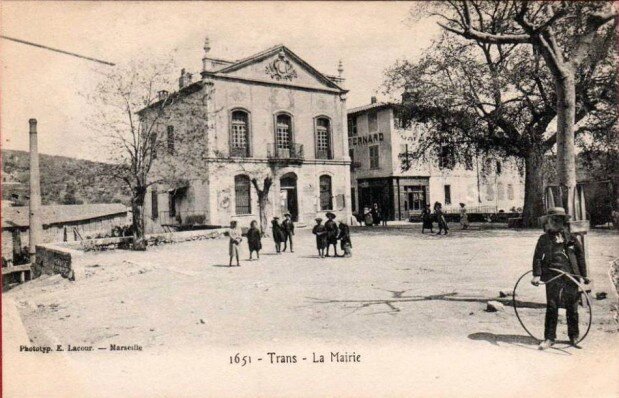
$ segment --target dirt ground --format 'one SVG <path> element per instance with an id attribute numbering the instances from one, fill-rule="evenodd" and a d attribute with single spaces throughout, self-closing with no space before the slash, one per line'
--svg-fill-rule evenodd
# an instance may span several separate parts
<path id="1" fill-rule="evenodd" d="M 420 235 L 419 225 L 384 227 L 352 229 L 353 258 L 317 258 L 313 236 L 308 229 L 297 230 L 294 253 L 275 254 L 271 239 L 262 240 L 264 248 L 260 261 L 247 261 L 248 251 L 243 241 L 241 267 L 228 268 L 227 239 L 200 241 L 150 248 L 147 252 L 116 251 L 87 254 L 87 278 L 72 283 L 55 275 L 30 282 L 3 294 L 16 305 L 32 345 L 89 345 L 106 348 L 111 344 L 141 345 L 144 352 L 112 357 L 112 353 L 64 355 L 70 373 L 79 368 L 106 373 L 105 381 L 80 372 L 79 383 L 88 392 L 117 389 L 131 396 L 326 396 L 381 396 L 407 396 L 413 390 L 424 396 L 488 396 L 499 393 L 507 398 L 529 390 L 530 397 L 557 389 L 550 382 L 577 370 L 584 378 L 563 396 L 586 396 L 595 387 L 599 397 L 619 395 L 618 327 L 612 318 L 611 306 L 616 300 L 608 275 L 608 263 L 619 256 L 618 233 L 611 231 L 591 231 L 587 240 L 590 275 L 594 280 L 592 295 L 606 291 L 607 299 L 593 301 L 593 324 L 581 351 L 560 344 L 545 353 L 535 350 L 537 341 L 527 336 L 516 319 L 509 298 L 499 298 L 499 291 L 510 291 L 519 277 L 529 269 L 538 232 L 495 229 L 452 230 L 448 236 Z M 333 373 L 332 365 L 317 369 L 321 387 L 308 386 L 309 390 L 270 389 L 267 380 L 279 380 L 299 386 L 305 364 L 267 372 L 265 365 L 255 364 L 241 376 L 229 364 L 228 356 L 238 352 L 259 357 L 269 350 L 299 351 L 308 356 L 319 349 L 363 352 L 365 363 L 347 368 L 347 374 Z M 201 367 L 192 365 L 193 371 L 181 373 L 187 390 L 170 390 L 166 384 L 149 393 L 132 383 L 111 383 L 118 378 L 143 377 L 156 386 L 162 381 L 146 369 L 158 369 L 162 355 L 168 364 L 185 364 L 197 355 L 218 381 L 239 382 L 237 390 L 218 390 L 211 381 L 196 393 L 193 387 L 207 382 L 190 376 Z M 533 288 L 526 276 L 519 294 L 523 302 L 522 315 L 532 332 L 541 334 L 543 323 L 543 288 Z M 358 386 L 370 383 L 373 366 L 389 373 L 361 390 L 350 391 L 340 384 L 341 379 L 357 380 Z M 500 300 L 505 306 L 503 311 L 485 312 L 488 300 Z M 581 307 L 581 328 L 586 328 L 589 314 Z M 390 389 L 372 390 L 387 382 Z M 564 337 L 565 321 L 558 326 Z M 4 348 L 12 344 L 4 338 Z"/>

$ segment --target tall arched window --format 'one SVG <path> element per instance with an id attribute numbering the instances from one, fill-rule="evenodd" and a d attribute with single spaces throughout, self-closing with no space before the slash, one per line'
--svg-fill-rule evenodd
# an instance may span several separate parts
<path id="1" fill-rule="evenodd" d="M 231 115 L 230 148 L 231 156 L 241 157 L 250 156 L 249 133 L 249 117 L 247 112 L 240 110 L 234 110 Z"/>
<path id="2" fill-rule="evenodd" d="M 242 215 L 251 214 L 251 193 L 250 178 L 246 175 L 236 175 L 235 178 L 235 207 L 236 215 Z"/>
<path id="3" fill-rule="evenodd" d="M 331 177 L 327 175 L 322 175 L 319 180 L 320 194 L 320 210 L 333 210 L 332 191 L 332 186 Z"/>
<path id="4" fill-rule="evenodd" d="M 315 127 L 316 149 L 316 159 L 331 159 L 332 157 L 331 145 L 330 128 L 330 123 L 329 118 L 321 117 L 316 119 Z"/>
<path id="5" fill-rule="evenodd" d="M 279 114 L 276 118 L 276 129 L 275 133 L 276 147 L 278 149 L 290 149 L 292 142 L 292 120 L 290 115 L 284 114 Z"/>

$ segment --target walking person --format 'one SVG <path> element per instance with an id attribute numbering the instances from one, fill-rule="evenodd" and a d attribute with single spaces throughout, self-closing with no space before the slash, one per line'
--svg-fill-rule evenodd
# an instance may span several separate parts
<path id="1" fill-rule="evenodd" d="M 443 230 L 445 235 L 448 233 L 448 226 L 442 210 L 442 205 L 440 202 L 436 202 L 434 206 L 434 211 L 438 226 L 439 230 L 437 234 L 440 235 Z"/>
<path id="2" fill-rule="evenodd" d="M 257 221 L 253 220 L 250 224 L 250 227 L 247 233 L 247 238 L 249 249 L 249 260 L 251 261 L 253 260 L 252 256 L 255 251 L 257 259 L 260 259 L 259 254 L 262 247 L 261 242 L 261 231 L 259 230 Z"/>
<path id="3" fill-rule="evenodd" d="M 538 240 L 533 257 L 533 278 L 530 282 L 537 287 L 542 281 L 546 286 L 546 311 L 544 327 L 544 341 L 537 347 L 541 350 L 551 347 L 555 341 L 559 307 L 563 307 L 566 311 L 568 334 L 571 346 L 577 347 L 579 336 L 578 313 L 579 289 L 577 284 L 565 275 L 552 270 L 552 268 L 568 273 L 576 279 L 588 284 L 590 280 L 587 276 L 586 262 L 582 245 L 567 229 L 567 222 L 569 218 L 564 209 L 560 207 L 549 208 L 546 215 L 540 218 L 545 232 Z"/>
<path id="4" fill-rule="evenodd" d="M 433 217 L 431 209 L 429 204 L 426 204 L 421 214 L 422 218 L 422 234 L 424 233 L 425 229 L 429 228 L 431 233 L 433 233 Z"/>
<path id="5" fill-rule="evenodd" d="M 229 263 L 229 267 L 232 267 L 233 258 L 236 257 L 236 266 L 240 266 L 239 257 L 239 246 L 242 240 L 242 231 L 238 225 L 237 220 L 233 220 L 230 222 L 229 239 L 229 254 L 230 258 Z"/>
<path id="6" fill-rule="evenodd" d="M 290 246 L 290 252 L 292 253 L 294 252 L 293 247 L 294 224 L 291 218 L 291 214 L 286 212 L 284 221 L 282 223 L 282 228 L 284 235 L 284 246 L 282 251 L 285 252 L 287 248 L 287 244 L 289 240 Z"/>
<path id="7" fill-rule="evenodd" d="M 327 245 L 327 241 L 326 236 L 327 232 L 324 225 L 322 225 L 322 218 L 315 218 L 316 224 L 311 232 L 316 236 L 316 242 L 318 253 L 320 258 L 324 258 L 324 252 Z"/>
<path id="8" fill-rule="evenodd" d="M 343 257 L 352 257 L 352 245 L 350 235 L 350 229 L 345 220 L 341 220 L 339 226 L 339 232 L 338 239 L 340 240 L 341 248 L 344 252 Z"/>
<path id="9" fill-rule="evenodd" d="M 468 229 L 469 225 L 467 210 L 464 203 L 460 203 L 460 223 L 463 230 L 464 230 Z"/>
<path id="10" fill-rule="evenodd" d="M 338 257 L 337 248 L 338 227 L 334 220 L 335 220 L 336 216 L 334 213 L 328 212 L 327 211 L 326 216 L 328 219 L 325 223 L 324 227 L 327 233 L 326 236 L 327 243 L 326 250 L 326 257 L 330 257 L 329 252 L 330 247 L 333 246 L 334 250 L 334 256 Z"/>
<path id="11" fill-rule="evenodd" d="M 281 254 L 281 243 L 284 242 L 285 236 L 284 238 L 284 233 L 282 227 L 279 222 L 279 217 L 274 217 L 272 221 L 272 231 L 273 237 L 275 244 L 276 252 L 277 254 Z"/>

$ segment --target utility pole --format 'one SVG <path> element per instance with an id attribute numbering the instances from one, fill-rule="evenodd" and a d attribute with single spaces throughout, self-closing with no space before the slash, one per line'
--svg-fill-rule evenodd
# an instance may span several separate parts
<path id="1" fill-rule="evenodd" d="M 30 190 L 29 209 L 29 250 L 30 260 L 33 265 L 36 261 L 36 245 L 41 242 L 40 240 L 42 227 L 40 210 L 41 206 L 40 174 L 37 135 L 37 120 L 33 118 L 29 120 L 29 141 L 30 149 L 29 153 L 30 165 L 30 171 L 29 186 Z"/>

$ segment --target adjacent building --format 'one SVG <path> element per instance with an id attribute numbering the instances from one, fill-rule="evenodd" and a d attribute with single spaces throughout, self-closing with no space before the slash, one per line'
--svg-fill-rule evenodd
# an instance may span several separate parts
<path id="1" fill-rule="evenodd" d="M 122 204 L 85 204 L 83 205 L 52 205 L 42 206 L 40 215 L 42 224 L 41 243 L 48 243 L 79 240 L 110 235 L 114 227 L 126 225 L 130 223 L 128 216 L 128 208 Z M 3 263 L 11 263 L 18 253 L 24 252 L 23 247 L 28 245 L 29 239 L 29 206 L 11 206 L 7 203 L 3 203 L 2 210 L 2 251 Z"/>
<path id="2" fill-rule="evenodd" d="M 456 164 L 451 153 L 447 150 L 438 156 L 430 156 L 424 161 L 406 157 L 423 131 L 420 125 L 412 124 L 405 127 L 399 112 L 400 104 L 377 102 L 373 96 L 370 104 L 350 109 L 348 113 L 348 135 L 349 153 L 351 160 L 351 195 L 354 213 L 362 213 L 365 208 L 377 203 L 389 220 L 405 220 L 414 215 L 418 215 L 425 204 L 441 203 L 447 212 L 456 212 L 460 202 L 465 203 L 471 212 L 495 213 L 502 210 L 508 212 L 522 207 L 524 202 L 524 181 L 514 161 L 485 157 L 474 158 L 466 165 Z"/>
<path id="3" fill-rule="evenodd" d="M 231 220 L 237 220 L 243 227 L 260 218 L 258 193 L 251 181 L 255 178 L 261 190 L 265 177 L 271 177 L 272 183 L 268 194 L 267 213 L 269 217 L 290 212 L 294 221 L 307 223 L 329 211 L 347 219 L 351 218 L 350 163 L 346 130 L 346 90 L 342 86 L 342 67 L 340 62 L 337 77 L 321 73 L 282 44 L 235 62 L 211 57 L 207 39 L 200 78 L 194 81 L 192 75 L 183 70 L 179 82 L 179 91 L 172 93 L 163 92 L 162 99 L 177 96 L 200 99 L 208 117 L 192 144 L 205 148 L 204 162 L 198 176 L 187 164 L 187 183 L 180 186 L 154 186 L 149 190 L 144 208 L 147 232 L 159 231 L 163 226 L 179 224 L 228 225 Z M 166 108 L 166 123 L 160 127 L 167 136 L 164 151 L 173 152 L 178 139 L 192 117 L 192 110 L 187 108 L 187 101 L 180 101 Z M 153 103 L 139 113 L 146 121 L 158 103 Z"/>

